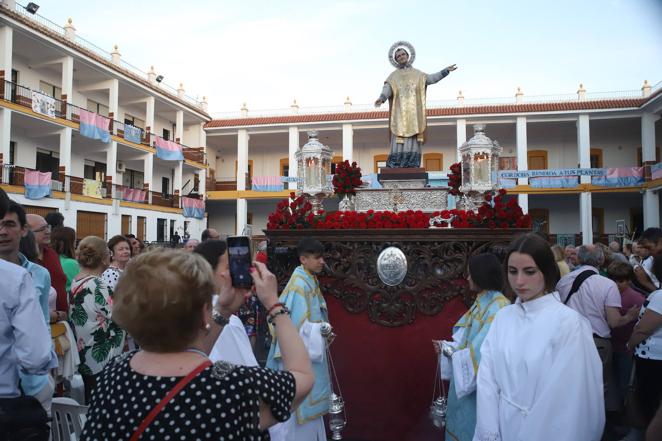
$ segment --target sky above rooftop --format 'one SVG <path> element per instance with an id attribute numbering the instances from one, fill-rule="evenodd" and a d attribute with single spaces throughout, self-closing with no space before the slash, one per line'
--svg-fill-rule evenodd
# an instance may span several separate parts
<path id="1" fill-rule="evenodd" d="M 399 39 L 413 43 L 417 53 L 415 67 L 430 74 L 454 63 L 459 69 L 428 91 L 428 100 L 455 99 L 460 89 L 466 98 L 512 97 L 519 85 L 526 95 L 574 94 L 582 82 L 588 92 L 638 90 L 645 79 L 654 84 L 662 80 L 662 0 L 559 0 L 555 1 L 525 0 L 336 1 L 296 0 L 190 1 L 118 0 L 108 3 L 73 0 L 40 0 L 40 14 L 61 25 L 71 16 L 78 35 L 109 51 L 117 43 L 123 59 L 147 72 L 151 65 L 174 87 L 182 81 L 188 95 L 196 97 L 208 96 L 210 113 L 238 111 L 245 101 L 249 110 L 287 108 L 295 98 L 301 107 L 341 106 L 348 95 L 354 104 L 374 102 L 386 77 L 393 69 L 386 56 L 390 45 Z"/>

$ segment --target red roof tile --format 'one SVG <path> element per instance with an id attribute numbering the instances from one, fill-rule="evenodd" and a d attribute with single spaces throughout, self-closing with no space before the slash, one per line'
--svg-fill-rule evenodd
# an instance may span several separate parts
<path id="1" fill-rule="evenodd" d="M 541 103 L 502 104 L 496 105 L 484 105 L 430 108 L 427 111 L 428 116 L 453 116 L 483 114 L 521 113 L 611 109 L 639 107 L 651 98 L 633 98 Z M 205 128 L 218 128 L 240 126 L 268 125 L 359 120 L 388 119 L 388 111 L 365 111 L 363 112 L 344 112 L 320 114 L 307 114 L 221 119 L 214 119 L 206 124 Z"/>

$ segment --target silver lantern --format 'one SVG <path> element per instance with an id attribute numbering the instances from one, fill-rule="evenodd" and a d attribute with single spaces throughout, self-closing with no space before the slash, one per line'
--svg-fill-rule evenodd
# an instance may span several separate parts
<path id="1" fill-rule="evenodd" d="M 460 147 L 462 174 L 462 184 L 459 190 L 465 194 L 473 192 L 482 193 L 488 191 L 496 190 L 498 184 L 497 177 L 499 157 L 502 150 L 498 142 L 492 140 L 485 135 L 485 124 L 476 124 L 474 127 L 474 136 Z"/>
<path id="2" fill-rule="evenodd" d="M 298 169 L 299 184 L 298 189 L 300 193 L 304 194 L 307 200 L 312 204 L 314 213 L 317 214 L 321 211 L 323 199 L 332 195 L 333 191 L 331 180 L 331 165 L 333 154 L 332 150 L 327 146 L 323 145 L 318 139 L 318 133 L 315 131 L 308 131 L 309 141 L 296 152 L 296 157 Z"/>

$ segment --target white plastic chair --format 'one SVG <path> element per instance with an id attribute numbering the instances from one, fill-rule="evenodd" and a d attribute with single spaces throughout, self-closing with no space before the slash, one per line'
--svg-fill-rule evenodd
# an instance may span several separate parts
<path id="1" fill-rule="evenodd" d="M 83 406 L 71 398 L 61 397 L 55 397 L 52 402 L 51 415 L 52 416 L 51 429 L 52 437 L 53 441 L 76 441 L 80 439 L 80 435 L 83 429 L 86 419 L 87 406 Z"/>

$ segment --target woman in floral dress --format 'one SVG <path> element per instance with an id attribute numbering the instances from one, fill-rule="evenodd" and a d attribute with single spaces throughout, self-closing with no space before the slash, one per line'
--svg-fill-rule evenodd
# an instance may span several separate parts
<path id="1" fill-rule="evenodd" d="M 77 259 L 81 270 L 71 283 L 71 293 L 69 319 L 75 330 L 80 360 L 79 370 L 85 385 L 85 397 L 86 403 L 90 402 L 92 391 L 96 384 L 96 378 L 110 359 L 121 353 L 124 345 L 125 332 L 111 320 L 112 302 L 112 291 L 101 278 L 103 272 L 109 264 L 109 251 L 105 242 L 101 238 L 94 236 L 88 236 L 81 241 L 77 250 Z"/>

